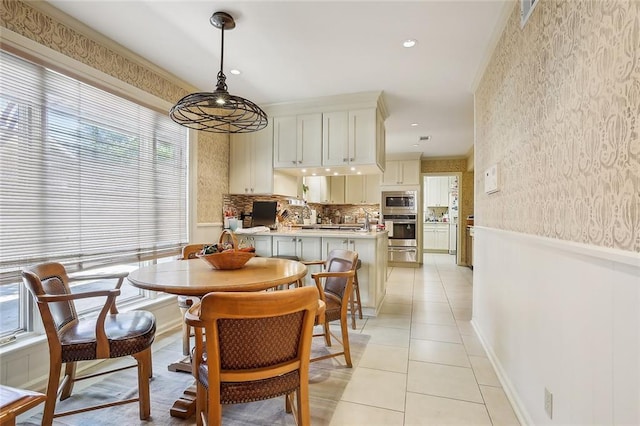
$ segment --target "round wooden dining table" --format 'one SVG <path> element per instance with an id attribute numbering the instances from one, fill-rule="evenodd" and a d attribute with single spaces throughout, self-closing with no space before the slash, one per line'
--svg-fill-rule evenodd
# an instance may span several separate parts
<path id="1" fill-rule="evenodd" d="M 300 282 L 307 275 L 307 266 L 297 261 L 279 258 L 252 257 L 241 269 L 229 270 L 221 270 L 215 269 L 203 260 L 199 259 L 183 260 L 178 260 L 142 267 L 131 272 L 127 278 L 133 287 L 179 295 L 203 297 L 207 293 L 216 291 L 235 292 L 260 291 Z M 171 417 L 190 418 L 195 411 L 195 386 L 190 386 L 184 393 L 173 405 L 170 411 Z M 190 371 L 190 361 L 188 357 L 173 364 L 169 367 L 170 371 Z"/>
<path id="2" fill-rule="evenodd" d="M 305 277 L 307 273 L 307 267 L 300 262 L 279 258 L 253 257 L 241 269 L 229 270 L 221 270 L 215 269 L 203 260 L 199 259 L 171 261 L 143 267 L 133 271 L 128 275 L 128 279 L 132 285 L 139 288 L 181 295 L 201 297 L 210 292 L 217 291 L 233 291 L 237 292 L 254 291 L 259 291 L 297 282 Z"/>

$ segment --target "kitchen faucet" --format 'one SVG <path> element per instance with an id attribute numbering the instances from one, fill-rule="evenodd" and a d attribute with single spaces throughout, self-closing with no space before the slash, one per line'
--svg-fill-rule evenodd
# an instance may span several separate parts
<path id="1" fill-rule="evenodd" d="M 363 207 L 362 209 L 365 214 L 365 216 L 364 229 L 368 231 L 370 228 L 370 213 L 366 210 Z"/>

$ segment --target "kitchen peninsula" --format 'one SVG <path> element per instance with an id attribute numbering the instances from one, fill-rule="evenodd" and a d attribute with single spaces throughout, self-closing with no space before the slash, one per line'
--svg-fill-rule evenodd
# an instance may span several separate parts
<path id="1" fill-rule="evenodd" d="M 244 230 L 237 234 L 240 246 L 245 245 L 255 246 L 257 255 L 266 257 L 287 255 L 296 256 L 301 260 L 315 260 L 326 259 L 329 252 L 334 249 L 344 249 L 356 251 L 361 262 L 361 267 L 358 271 L 358 275 L 362 305 L 363 315 L 376 316 L 384 298 L 386 290 L 387 259 L 388 237 L 386 231 L 374 231 L 348 230 L 336 228 L 298 229 L 296 228 L 275 231 L 252 233 L 248 230 Z M 310 266 L 305 285 L 314 285 L 310 274 L 320 270 L 318 266 Z"/>

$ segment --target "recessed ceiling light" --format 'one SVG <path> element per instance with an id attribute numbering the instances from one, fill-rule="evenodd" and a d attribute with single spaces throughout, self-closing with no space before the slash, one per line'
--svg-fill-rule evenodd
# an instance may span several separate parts
<path id="1" fill-rule="evenodd" d="M 411 123 L 411 126 L 414 127 L 418 126 L 420 124 L 416 123 Z"/>
<path id="2" fill-rule="evenodd" d="M 240 75 L 241 73 L 241 71 L 237 69 L 232 69 L 231 68 L 230 73 L 236 75 Z"/>
<path id="3" fill-rule="evenodd" d="M 417 41 L 413 39 L 407 39 L 402 43 L 403 47 L 407 48 L 411 48 L 415 46 L 417 43 Z"/>
<path id="4" fill-rule="evenodd" d="M 334 172 L 333 175 L 337 176 L 338 174 L 338 172 Z"/>
<path id="5" fill-rule="evenodd" d="M 357 175 L 361 175 L 363 173 L 361 171 L 357 171 Z"/>

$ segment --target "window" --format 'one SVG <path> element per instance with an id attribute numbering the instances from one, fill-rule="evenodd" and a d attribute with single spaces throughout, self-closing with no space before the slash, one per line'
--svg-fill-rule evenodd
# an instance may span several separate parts
<path id="1" fill-rule="evenodd" d="M 129 269 L 141 261 L 176 253 L 187 240 L 187 130 L 171 121 L 167 114 L 157 112 L 5 52 L 0 52 L 0 309 L 0 338 L 31 329 L 31 305 L 21 282 L 20 272 L 24 266 L 46 261 L 57 261 L 64 264 L 70 273 L 91 269 L 125 265 Z M 139 290 L 124 284 L 123 295 L 139 296 Z M 91 310 L 91 305 L 77 308 Z"/>

